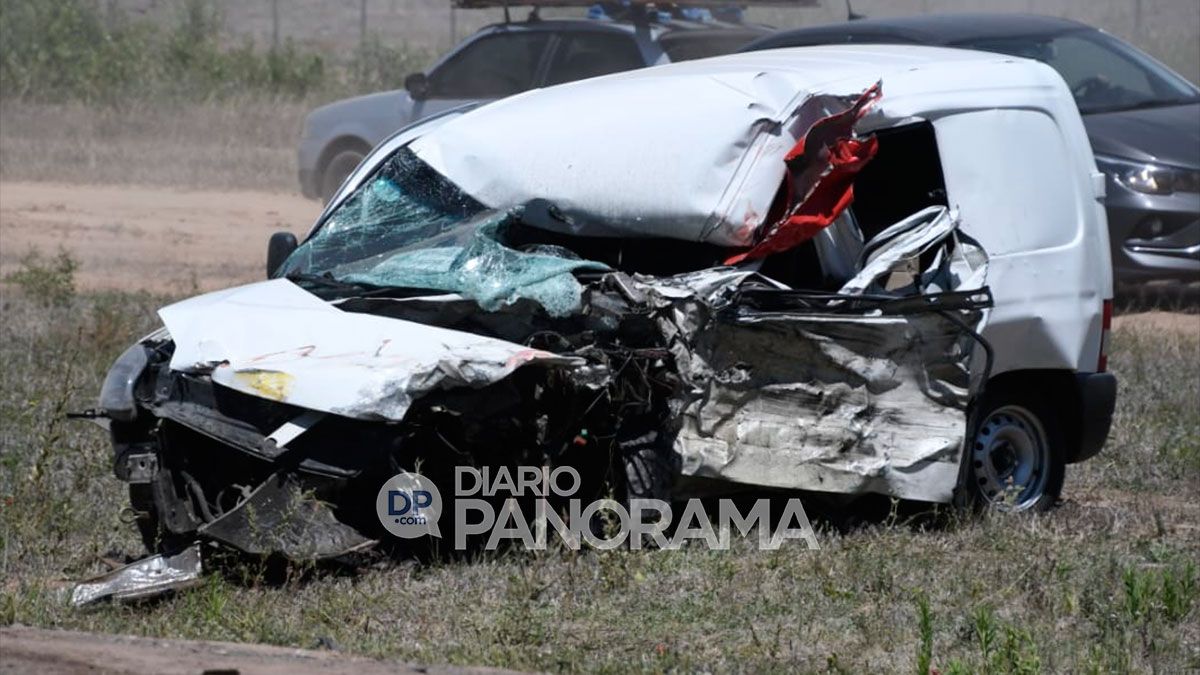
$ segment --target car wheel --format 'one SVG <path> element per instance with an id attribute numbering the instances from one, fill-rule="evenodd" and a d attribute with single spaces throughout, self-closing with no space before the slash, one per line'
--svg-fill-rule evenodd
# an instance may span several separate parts
<path id="1" fill-rule="evenodd" d="M 364 158 L 364 153 L 357 149 L 347 149 L 336 153 L 326 165 L 321 181 L 321 193 L 323 201 L 327 203 L 333 198 L 345 180 Z"/>
<path id="2" fill-rule="evenodd" d="M 1049 407 L 1036 399 L 1020 395 L 988 397 L 981 406 L 968 451 L 967 483 L 974 500 L 978 506 L 1008 511 L 1045 510 L 1056 504 L 1061 492 L 1065 473 L 1064 438 Z"/>

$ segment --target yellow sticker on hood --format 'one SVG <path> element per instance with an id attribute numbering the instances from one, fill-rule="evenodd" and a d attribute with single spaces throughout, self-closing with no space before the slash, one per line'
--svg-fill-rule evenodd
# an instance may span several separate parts
<path id="1" fill-rule="evenodd" d="M 235 372 L 234 377 L 235 382 L 254 391 L 260 396 L 273 400 L 282 401 L 288 396 L 294 378 L 291 374 L 275 371 L 253 370 Z"/>

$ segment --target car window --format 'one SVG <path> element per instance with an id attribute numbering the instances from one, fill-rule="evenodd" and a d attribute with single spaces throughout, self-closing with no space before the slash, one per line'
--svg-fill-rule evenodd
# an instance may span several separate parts
<path id="1" fill-rule="evenodd" d="M 1189 83 L 1129 45 L 1098 31 L 1084 30 L 1051 36 L 986 39 L 960 43 L 955 46 L 991 51 L 1042 61 L 1052 67 L 1061 75 L 1071 91 L 1081 112 L 1100 112 L 1185 102 L 1196 98 L 1196 90 Z"/>
<path id="2" fill-rule="evenodd" d="M 431 76 L 431 95 L 441 98 L 500 98 L 533 88 L 538 68 L 549 39 L 549 33 L 539 32 L 503 33 L 479 39 L 468 45 L 436 69 Z"/>
<path id="3" fill-rule="evenodd" d="M 644 59 L 632 37 L 624 34 L 601 32 L 581 32 L 562 35 L 562 44 L 558 49 L 549 71 L 546 84 L 553 85 L 643 67 L 645 63 Z"/>
<path id="4" fill-rule="evenodd" d="M 699 59 L 733 53 L 761 34 L 756 32 L 732 30 L 707 30 L 694 32 L 684 31 L 677 31 L 666 34 L 658 41 L 671 62 Z"/>

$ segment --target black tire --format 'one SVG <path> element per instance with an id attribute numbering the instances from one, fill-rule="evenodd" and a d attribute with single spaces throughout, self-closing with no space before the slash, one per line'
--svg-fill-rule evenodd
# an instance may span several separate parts
<path id="1" fill-rule="evenodd" d="M 1051 404 L 1037 392 L 1025 391 L 1017 387 L 1006 387 L 985 393 L 973 417 L 975 421 L 965 451 L 965 493 L 975 506 L 982 509 L 993 508 L 1009 511 L 1045 511 L 1057 503 L 1061 494 L 1065 475 L 1066 437 Z"/>
<path id="2" fill-rule="evenodd" d="M 341 150 L 335 153 L 326 164 L 321 176 L 320 187 L 320 192 L 323 202 L 327 204 L 334 196 L 345 180 L 359 164 L 365 156 L 366 150 L 355 147 Z"/>

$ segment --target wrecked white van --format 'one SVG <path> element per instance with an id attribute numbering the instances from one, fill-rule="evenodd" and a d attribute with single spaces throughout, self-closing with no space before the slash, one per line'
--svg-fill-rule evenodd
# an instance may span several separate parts
<path id="1" fill-rule="evenodd" d="M 116 477 L 129 483 L 134 510 L 149 544 L 205 538 L 251 552 L 324 558 L 371 545 L 382 537 L 373 502 L 382 482 L 404 468 L 447 483 L 454 466 L 569 465 L 623 495 L 681 496 L 718 489 L 772 488 L 852 495 L 876 493 L 929 502 L 970 501 L 1018 509 L 1046 507 L 1061 494 L 1065 464 L 1093 456 L 1105 441 L 1116 395 L 1103 352 L 1112 296 L 1102 186 L 1072 97 L 1055 71 L 1035 62 L 988 54 L 917 47 L 873 46 L 767 51 L 641 70 L 531 92 L 404 130 L 376 149 L 350 178 L 302 243 L 283 233 L 271 240 L 268 281 L 192 298 L 160 310 L 165 326 L 122 354 L 104 383 L 100 406 L 114 440 Z"/>

